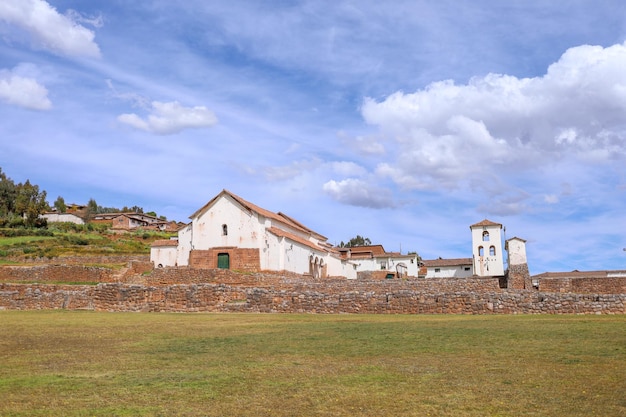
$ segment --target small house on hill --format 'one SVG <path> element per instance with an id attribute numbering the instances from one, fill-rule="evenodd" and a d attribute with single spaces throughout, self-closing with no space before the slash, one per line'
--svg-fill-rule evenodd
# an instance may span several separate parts
<path id="1" fill-rule="evenodd" d="M 81 225 L 85 223 L 84 219 L 76 213 L 72 213 L 66 212 L 67 213 L 62 213 L 55 211 L 50 211 L 52 212 L 47 212 L 41 215 L 41 219 L 42 218 L 46 219 L 48 223 L 72 223 Z"/>
<path id="2" fill-rule="evenodd" d="M 178 225 L 174 222 L 170 222 L 147 214 L 131 212 L 133 213 L 100 213 L 93 216 L 92 223 L 98 223 L 109 224 L 113 230 L 125 230 L 127 231 L 139 229 L 149 230 L 170 231 L 174 231 L 178 229 Z"/>
<path id="3" fill-rule="evenodd" d="M 191 222 L 178 231 L 178 239 L 174 241 L 168 240 L 156 241 L 151 248 L 151 260 L 156 267 L 179 266 L 188 266 L 200 268 L 220 268 L 254 272 L 259 271 L 284 271 L 302 274 L 309 274 L 315 278 L 334 276 L 343 276 L 349 278 L 356 278 L 356 270 L 353 263 L 341 257 L 323 235 L 312 230 L 289 216 L 264 209 L 226 190 L 224 190 L 190 216 Z"/>

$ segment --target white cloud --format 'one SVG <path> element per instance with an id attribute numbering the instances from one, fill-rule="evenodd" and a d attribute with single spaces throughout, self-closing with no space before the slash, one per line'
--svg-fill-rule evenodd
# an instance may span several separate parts
<path id="1" fill-rule="evenodd" d="M 263 169 L 265 177 L 268 181 L 281 181 L 293 179 L 307 172 L 314 171 L 322 165 L 322 160 L 316 158 L 306 160 L 294 161 L 287 165 L 283 166 L 266 167 Z"/>
<path id="2" fill-rule="evenodd" d="M 98 46 L 94 41 L 94 32 L 77 23 L 76 19 L 77 15 L 74 11 L 67 16 L 58 13 L 47 1 L 39 0 L 3 0 L 0 4 L 0 19 L 25 31 L 29 34 L 36 47 L 46 49 L 58 54 L 72 56 L 100 57 L 100 51 Z M 20 36 L 15 36 L 18 40 Z"/>
<path id="3" fill-rule="evenodd" d="M 48 97 L 48 90 L 42 85 L 38 83 L 35 79 L 19 75 L 16 71 L 0 70 L 0 99 L 8 103 L 32 110 L 47 110 L 51 108 L 52 104 Z"/>
<path id="4" fill-rule="evenodd" d="M 353 137 L 342 131 L 337 134 L 343 145 L 349 148 L 353 149 L 358 153 L 365 156 L 374 155 L 382 155 L 385 153 L 385 149 L 383 145 L 375 138 L 366 136 L 361 136 Z"/>
<path id="5" fill-rule="evenodd" d="M 214 113 L 203 106 L 188 107 L 184 107 L 176 101 L 172 102 L 163 102 L 153 101 L 151 104 L 151 113 L 144 120 L 135 113 L 118 115 L 118 121 L 138 129 L 159 135 L 166 135 L 178 133 L 184 129 L 209 127 L 215 125 L 218 121 Z"/>
<path id="6" fill-rule="evenodd" d="M 556 204 L 559 202 L 559 198 L 557 195 L 551 194 L 546 194 L 548 195 L 544 195 L 544 201 L 549 204 Z"/>
<path id="7" fill-rule="evenodd" d="M 363 167 L 353 162 L 345 161 L 340 161 L 331 163 L 333 172 L 343 176 L 361 176 L 366 174 L 367 170 Z"/>
<path id="8" fill-rule="evenodd" d="M 390 190 L 379 187 L 360 179 L 349 178 L 341 181 L 330 180 L 323 185 L 323 191 L 335 200 L 344 204 L 380 209 L 378 208 L 394 207 L 393 199 Z"/>
<path id="9" fill-rule="evenodd" d="M 396 92 L 380 102 L 367 97 L 362 106 L 362 115 L 368 123 L 378 126 L 382 135 L 396 143 L 397 161 L 380 163 L 377 173 L 391 177 L 398 184 L 410 188 L 456 187 L 465 180 L 476 181 L 489 175 L 505 173 L 513 169 L 552 165 L 565 158 L 575 158 L 590 163 L 607 162 L 626 158 L 626 70 L 626 43 L 609 47 L 583 46 L 569 49 L 542 77 L 524 78 L 495 74 L 474 78 L 466 85 L 457 85 L 450 81 L 436 82 L 412 94 Z"/>

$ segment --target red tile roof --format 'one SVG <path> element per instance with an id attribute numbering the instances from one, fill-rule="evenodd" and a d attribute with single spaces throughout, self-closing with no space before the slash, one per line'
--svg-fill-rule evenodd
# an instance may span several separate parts
<path id="1" fill-rule="evenodd" d="M 382 245 L 369 245 L 367 246 L 358 246 L 350 247 L 350 252 L 352 257 L 360 255 L 369 254 L 374 256 L 385 255 L 386 253 Z"/>
<path id="2" fill-rule="evenodd" d="M 467 265 L 471 266 L 473 263 L 473 258 L 458 258 L 454 259 L 446 259 L 424 260 L 422 261 L 425 267 L 437 267 L 458 266 L 467 266 Z"/>
<path id="3" fill-rule="evenodd" d="M 590 271 L 581 271 L 575 270 L 570 272 L 547 272 L 540 274 L 532 276 L 532 278 L 538 278 L 542 279 L 551 278 L 606 278 L 612 276 L 621 276 L 626 275 L 626 271 L 622 270 L 612 270 Z"/>
<path id="4" fill-rule="evenodd" d="M 212 205 L 220 196 L 227 195 L 229 196 L 247 210 L 254 212 L 270 219 L 275 220 L 304 233 L 315 235 L 315 237 L 321 240 L 327 240 L 327 238 L 320 234 L 310 229 L 283 213 L 275 213 L 260 207 L 248 201 L 225 189 L 189 217 L 192 219 L 198 216 Z"/>
<path id="5" fill-rule="evenodd" d="M 177 246 L 178 244 L 178 240 L 174 239 L 160 239 L 162 240 L 157 240 L 153 242 L 151 246 L 154 247 L 173 246 Z"/>
<path id="6" fill-rule="evenodd" d="M 502 228 L 502 224 L 493 222 L 487 219 L 485 219 L 475 224 L 471 225 L 470 228 L 480 227 L 487 226 L 498 226 L 501 228 Z"/>
<path id="7" fill-rule="evenodd" d="M 320 252 L 329 252 L 328 250 L 320 246 L 319 246 L 312 242 L 302 238 L 298 236 L 283 230 L 276 227 L 271 227 L 266 229 L 271 233 L 277 236 L 286 238 Z"/>

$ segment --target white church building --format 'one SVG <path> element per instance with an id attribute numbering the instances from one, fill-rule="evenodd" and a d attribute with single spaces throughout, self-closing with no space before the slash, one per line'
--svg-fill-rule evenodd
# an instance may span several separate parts
<path id="1" fill-rule="evenodd" d="M 338 276 L 349 278 L 356 278 L 356 265 L 349 260 L 341 258 L 340 253 L 328 242 L 326 237 L 312 230 L 290 217 L 280 212 L 275 213 L 257 206 L 226 190 L 224 190 L 190 216 L 191 222 L 179 231 L 176 239 L 155 241 L 152 245 L 150 259 L 156 267 L 187 266 L 201 268 L 222 268 L 248 272 L 267 271 L 283 271 L 301 274 L 309 274 L 314 278 Z"/>
<path id="2" fill-rule="evenodd" d="M 503 225 L 486 219 L 470 226 L 472 241 L 472 258 L 421 260 L 414 254 L 403 255 L 396 252 L 388 252 L 380 245 L 375 245 L 347 248 L 337 248 L 329 243 L 327 238 L 281 212 L 276 213 L 262 208 L 228 191 L 224 190 L 190 216 L 191 222 L 179 230 L 176 238 L 155 241 L 151 248 L 150 259 L 155 267 L 188 266 L 198 268 L 220 268 L 246 272 L 275 271 L 309 275 L 314 278 L 339 277 L 354 279 L 365 271 L 370 279 L 383 278 L 461 278 L 473 276 L 505 276 L 504 262 Z M 514 264 L 525 265 L 525 241 L 515 237 L 505 247 L 516 256 Z"/>

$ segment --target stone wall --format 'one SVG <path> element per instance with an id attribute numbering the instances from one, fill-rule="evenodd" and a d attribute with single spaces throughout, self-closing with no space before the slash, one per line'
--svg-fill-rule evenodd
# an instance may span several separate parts
<path id="1" fill-rule="evenodd" d="M 450 314 L 626 314 L 626 294 L 603 295 L 581 294 L 543 293 L 524 290 L 507 290 L 496 292 L 426 292 L 415 289 L 407 289 L 400 285 L 386 285 L 380 288 L 370 287 L 368 291 L 356 289 L 330 291 L 326 288 L 279 289 L 235 286 L 223 284 L 201 284 L 162 286 L 150 286 L 113 283 L 88 286 L 0 284 L 0 309 L 24 310 L 29 309 L 88 309 L 100 311 L 191 312 L 255 312 L 278 313 L 321 313 Z"/>
<path id="2" fill-rule="evenodd" d="M 48 265 L 52 264 L 69 265 L 94 265 L 117 264 L 126 264 L 132 261 L 142 261 L 149 262 L 149 255 L 100 255 L 84 256 L 65 256 L 49 258 L 44 257 L 42 258 L 35 258 L 27 262 Z"/>
<path id="3" fill-rule="evenodd" d="M 177 268 L 159 268 L 144 276 L 132 282 L 152 286 L 187 284 L 220 283 L 240 286 L 285 289 L 309 289 L 322 288 L 326 291 L 347 291 L 356 290 L 369 291 L 371 287 L 376 289 L 389 287 L 411 289 L 418 289 L 422 291 L 500 291 L 499 278 L 489 277 L 447 278 L 419 279 L 415 278 L 406 280 L 394 279 L 363 278 L 355 280 L 348 280 L 344 278 L 326 278 L 314 279 L 310 276 L 306 277 L 294 273 L 265 271 L 254 273 L 241 273 L 230 270 L 179 267 Z"/>
<path id="4" fill-rule="evenodd" d="M 42 265 L 40 266 L 4 266 L 0 267 L 0 282 L 21 283 L 19 282 L 34 283 L 97 283 L 116 282 L 118 277 L 115 270 L 109 268 L 74 265 Z"/>
<path id="5" fill-rule="evenodd" d="M 58 265 L 27 267 L 0 267 L 0 301 L 0 309 L 84 309 L 112 311 L 231 312 L 339 313 L 466 314 L 626 314 L 626 277 L 545 280 L 543 291 L 501 289 L 498 277 L 443 278 L 433 279 L 367 279 L 349 280 L 341 278 L 314 279 L 295 274 L 264 272 L 240 273 L 229 270 L 180 267 L 149 270 L 149 262 L 136 261 L 120 271 L 104 268 L 69 265 Z M 60 285 L 61 282 L 101 282 L 97 285 Z M 598 288 L 605 290 L 614 289 L 615 294 L 589 293 Z"/>
<path id="6" fill-rule="evenodd" d="M 522 263 L 524 264 L 510 265 L 509 269 L 507 273 L 507 288 L 512 289 L 531 289 L 533 288 L 527 263 Z"/>
<path id="7" fill-rule="evenodd" d="M 597 294 L 595 293 L 606 294 L 617 294 L 626 293 L 626 277 L 608 277 L 604 278 L 598 277 L 561 277 L 559 278 L 544 278 L 539 280 L 539 290 L 545 292 L 576 293 Z"/>
<path id="8" fill-rule="evenodd" d="M 77 285 L 56 285 L 34 284 L 29 285 L 21 284 L 0 284 L 0 309 L 23 310 L 62 309 L 78 310 L 82 309 L 95 310 L 94 302 L 97 286 Z"/>

